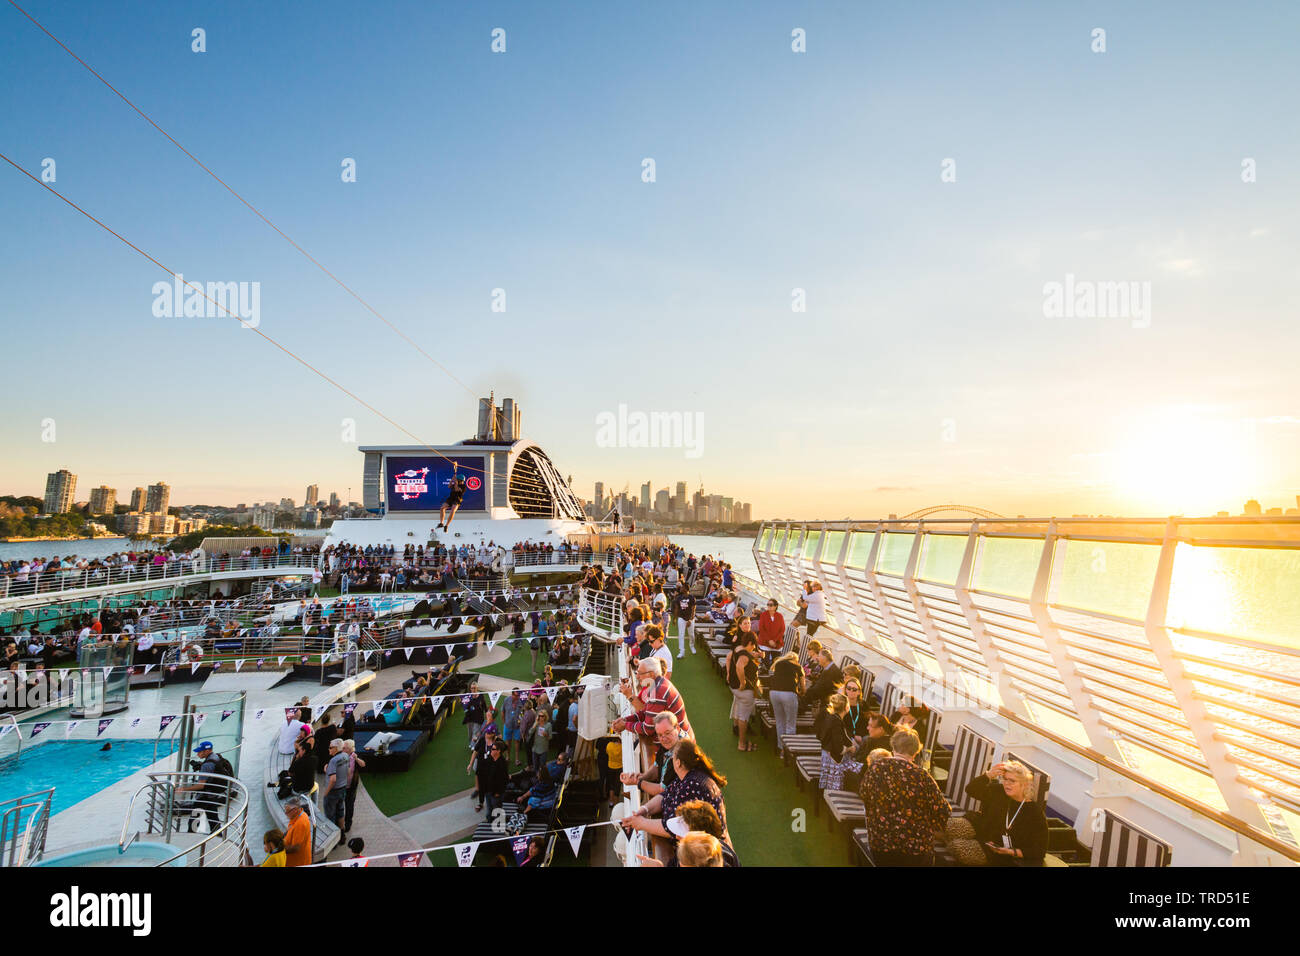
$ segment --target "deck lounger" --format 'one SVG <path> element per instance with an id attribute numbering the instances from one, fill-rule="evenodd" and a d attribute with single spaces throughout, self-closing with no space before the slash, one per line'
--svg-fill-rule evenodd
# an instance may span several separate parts
<path id="1" fill-rule="evenodd" d="M 945 788 L 944 795 L 952 807 L 954 817 L 980 809 L 980 802 L 965 794 L 965 788 L 978 774 L 988 772 L 996 746 L 993 741 L 963 725 L 958 730 Z"/>
<path id="2" fill-rule="evenodd" d="M 1172 853 L 1172 845 L 1107 809 L 1102 809 L 1104 827 L 1094 837 L 1090 863 L 1091 867 L 1164 867 L 1170 864 Z"/>

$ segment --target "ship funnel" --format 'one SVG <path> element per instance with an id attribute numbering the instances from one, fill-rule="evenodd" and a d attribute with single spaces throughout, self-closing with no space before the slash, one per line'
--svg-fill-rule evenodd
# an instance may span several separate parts
<path id="1" fill-rule="evenodd" d="M 494 398 L 491 394 L 488 398 L 481 398 L 479 402 L 478 425 L 476 439 L 480 441 L 503 442 L 512 442 L 522 437 L 521 424 L 521 412 L 517 403 L 511 398 L 505 398 L 499 408 L 495 403 Z"/>

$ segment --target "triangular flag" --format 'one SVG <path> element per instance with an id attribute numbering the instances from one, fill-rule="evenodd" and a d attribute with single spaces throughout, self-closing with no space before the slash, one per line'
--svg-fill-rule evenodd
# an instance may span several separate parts
<path id="1" fill-rule="evenodd" d="M 423 855 L 422 851 L 406 853 L 398 854 L 397 858 L 399 867 L 419 867 Z"/>
<path id="2" fill-rule="evenodd" d="M 265 713 L 265 710 L 258 709 L 254 715 L 254 719 L 258 721 L 262 720 Z"/>
<path id="3" fill-rule="evenodd" d="M 236 712 L 233 710 L 223 710 L 221 716 L 221 721 L 223 721 L 234 714 Z"/>
<path id="4" fill-rule="evenodd" d="M 568 828 L 564 831 L 576 857 L 578 854 L 581 841 L 587 825 L 582 825 Z"/>
<path id="5" fill-rule="evenodd" d="M 130 728 L 133 729 L 137 728 L 140 723 L 141 718 L 136 718 L 132 719 L 130 724 Z"/>
<path id="6" fill-rule="evenodd" d="M 156 665 L 151 663 L 145 665 L 143 673 L 148 674 Z"/>
<path id="7" fill-rule="evenodd" d="M 413 652 L 414 648 L 410 647 L 404 648 L 407 661 L 409 661 Z"/>
<path id="8" fill-rule="evenodd" d="M 494 710 L 501 696 L 501 691 L 495 691 L 493 692 L 489 692 L 489 697 L 492 709 L 493 708 Z"/>
<path id="9" fill-rule="evenodd" d="M 548 699 L 552 703 L 554 703 L 558 690 L 557 686 L 547 686 L 545 689 Z"/>
<path id="10" fill-rule="evenodd" d="M 177 669 L 177 665 L 173 664 L 168 666 L 168 673 L 174 673 Z"/>
<path id="11" fill-rule="evenodd" d="M 368 664 L 371 658 L 375 652 L 373 650 L 369 650 L 364 653 L 364 661 Z"/>
<path id="12" fill-rule="evenodd" d="M 431 698 L 431 706 L 435 714 L 445 700 L 444 696 L 435 696 Z"/>
<path id="13" fill-rule="evenodd" d="M 191 663 L 191 672 L 192 674 L 196 673 L 200 663 L 196 661 Z"/>
<path id="14" fill-rule="evenodd" d="M 160 717 L 160 721 L 159 734 L 169 726 L 169 724 L 175 720 L 177 715 L 164 715 Z"/>
<path id="15" fill-rule="evenodd" d="M 65 728 L 65 738 L 70 737 L 71 734 L 74 728 L 78 725 L 79 721 L 75 720 L 71 720 L 66 723 Z"/>
<path id="16" fill-rule="evenodd" d="M 256 662 L 256 666 L 259 670 L 262 668 L 265 662 L 264 659 L 258 659 Z"/>
<path id="17" fill-rule="evenodd" d="M 392 650 L 390 648 L 389 650 L 385 650 L 383 653 L 385 658 L 390 658 L 392 654 Z"/>
<path id="18" fill-rule="evenodd" d="M 100 719 L 98 722 L 98 727 L 96 736 L 102 735 L 105 730 L 112 724 L 113 720 L 111 717 L 106 719 Z"/>
<path id="19" fill-rule="evenodd" d="M 302 655 L 300 659 L 303 664 L 307 664 L 309 661 L 309 655 Z"/>
<path id="20" fill-rule="evenodd" d="M 208 714 L 204 713 L 199 713 L 195 715 L 194 727 L 196 728 L 201 727 L 206 720 Z"/>
<path id="21" fill-rule="evenodd" d="M 7 734 L 15 731 L 15 726 L 12 724 L 7 724 L 3 725 L 0 725 L 0 738 Z"/>
<path id="22" fill-rule="evenodd" d="M 277 666 L 283 665 L 283 664 L 287 656 L 279 656 L 277 659 Z"/>
<path id="23" fill-rule="evenodd" d="M 374 713 L 377 717 L 381 714 L 384 708 L 388 701 L 386 700 L 381 700 L 376 702 L 374 709 Z"/>
<path id="24" fill-rule="evenodd" d="M 368 867 L 369 859 L 363 857 L 361 858 L 354 858 L 346 860 L 341 863 L 341 866 L 349 868 L 359 868 Z"/>
<path id="25" fill-rule="evenodd" d="M 479 845 L 479 840 L 466 843 L 454 845 L 454 850 L 459 867 L 470 866 L 474 858 L 477 848 Z"/>
<path id="26" fill-rule="evenodd" d="M 104 678 L 107 679 L 110 675 L 113 669 L 113 666 L 104 666 L 102 669 Z"/>
<path id="27" fill-rule="evenodd" d="M 44 730 L 51 726 L 51 722 L 38 722 L 33 724 L 32 731 L 29 739 L 34 737 Z"/>
<path id="28" fill-rule="evenodd" d="M 345 716 L 346 715 L 353 713 L 357 706 L 357 703 L 354 702 L 345 704 L 343 711 Z"/>
<path id="29" fill-rule="evenodd" d="M 517 864 L 521 864 L 526 857 L 530 840 L 528 836 L 515 837 L 511 842 L 511 847 L 515 857 Z"/>
<path id="30" fill-rule="evenodd" d="M 245 663 L 245 659 L 237 659 L 234 663 L 236 673 L 240 672 L 242 667 Z"/>

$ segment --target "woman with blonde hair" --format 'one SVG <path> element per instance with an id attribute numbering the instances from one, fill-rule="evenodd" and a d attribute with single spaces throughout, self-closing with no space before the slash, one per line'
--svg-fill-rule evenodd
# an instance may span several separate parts
<path id="1" fill-rule="evenodd" d="M 985 773 L 974 777 L 964 791 L 981 802 L 981 809 L 967 816 L 982 847 L 988 866 L 1042 866 L 1047 851 L 1048 825 L 1042 804 L 1037 801 L 1033 773 L 1023 764 L 1015 760 L 996 763 Z"/>
<path id="2" fill-rule="evenodd" d="M 678 841 L 677 856 L 679 867 L 723 867 L 724 863 L 721 843 L 715 836 L 702 832 L 689 832 Z"/>

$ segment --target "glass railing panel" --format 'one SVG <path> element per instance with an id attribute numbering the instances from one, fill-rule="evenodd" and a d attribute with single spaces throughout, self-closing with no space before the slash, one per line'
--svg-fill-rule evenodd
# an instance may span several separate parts
<path id="1" fill-rule="evenodd" d="M 1028 599 L 1032 592 L 1044 541 L 1036 538 L 1008 538 L 983 536 L 980 541 L 972 587 L 978 590 Z"/>
<path id="2" fill-rule="evenodd" d="M 1025 707 L 1033 721 L 1045 729 L 1081 746 L 1090 746 L 1090 742 L 1082 724 L 1079 720 L 1029 698 L 1024 698 Z"/>
<path id="3" fill-rule="evenodd" d="M 786 529 L 776 529 L 772 542 L 772 546 L 770 550 L 772 554 L 781 554 L 784 544 L 786 533 Z"/>
<path id="4" fill-rule="evenodd" d="M 926 534 L 923 540 L 917 575 L 921 579 L 951 585 L 955 584 L 967 543 L 968 538 L 964 535 L 938 534 Z"/>
<path id="5" fill-rule="evenodd" d="M 769 551 L 773 535 L 774 529 L 772 525 L 765 525 L 761 530 L 758 539 L 758 550 L 763 551 Z"/>
<path id="6" fill-rule="evenodd" d="M 822 535 L 821 530 L 810 530 L 805 534 L 802 546 L 802 557 L 807 560 L 813 559 L 816 554 Z"/>
<path id="7" fill-rule="evenodd" d="M 898 533 L 888 532 L 884 534 L 874 570 L 883 573 L 900 576 L 905 572 L 913 541 L 913 535 L 909 533 Z"/>
<path id="8" fill-rule="evenodd" d="M 798 548 L 804 529 L 800 526 L 790 528 L 783 553 L 787 556 L 793 556 L 799 553 Z"/>
<path id="9" fill-rule="evenodd" d="M 1168 626 L 1241 637 L 1300 651 L 1300 549 L 1211 547 L 1178 543 L 1175 555 L 1168 616 Z"/>
<path id="10" fill-rule="evenodd" d="M 846 566 L 865 570 L 875 536 L 875 532 L 865 532 L 857 531 L 852 533 L 848 556 L 846 558 Z"/>
<path id="11" fill-rule="evenodd" d="M 1094 611 L 1139 621 L 1145 619 L 1160 553 L 1159 545 L 1081 540 L 1068 540 L 1059 543 L 1054 566 L 1050 602 L 1088 611 Z"/>
<path id="12" fill-rule="evenodd" d="M 821 561 L 825 564 L 834 565 L 838 560 L 846 533 L 842 531 L 828 531 L 826 535 L 826 542 L 823 547 Z"/>
<path id="13" fill-rule="evenodd" d="M 1226 811 L 1228 807 L 1212 777 L 1128 740 L 1121 739 L 1116 741 L 1116 746 L 1128 766 L 1135 770 L 1217 810 Z"/>

